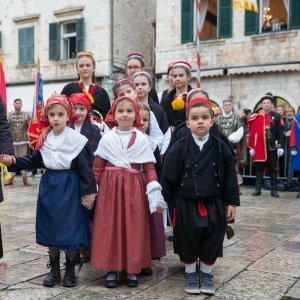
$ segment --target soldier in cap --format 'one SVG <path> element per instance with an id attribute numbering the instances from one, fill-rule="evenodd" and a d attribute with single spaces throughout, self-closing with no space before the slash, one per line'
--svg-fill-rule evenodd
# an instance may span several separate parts
<path id="1" fill-rule="evenodd" d="M 273 99 L 272 93 L 268 93 L 261 98 L 262 109 L 260 112 L 253 114 L 249 120 L 249 134 L 248 147 L 250 148 L 249 152 L 255 165 L 256 171 L 255 191 L 251 195 L 256 196 L 261 195 L 261 189 L 263 178 L 263 172 L 266 166 L 268 167 L 270 175 L 271 189 L 271 196 L 275 197 L 279 197 L 277 190 L 277 175 L 276 170 L 278 157 L 283 155 L 284 151 L 282 147 L 283 143 L 283 122 L 280 116 L 271 110 Z"/>

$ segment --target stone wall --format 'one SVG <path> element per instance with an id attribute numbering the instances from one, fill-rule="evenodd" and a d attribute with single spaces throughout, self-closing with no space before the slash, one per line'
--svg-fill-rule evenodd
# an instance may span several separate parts
<path id="1" fill-rule="evenodd" d="M 113 45 L 114 61 L 114 66 L 123 69 L 126 62 L 127 54 L 134 52 L 139 52 L 143 54 L 145 58 L 146 68 L 152 70 L 154 66 L 154 47 L 155 25 L 155 0 L 138 0 L 134 1 L 130 0 L 114 0 L 114 41 Z"/>

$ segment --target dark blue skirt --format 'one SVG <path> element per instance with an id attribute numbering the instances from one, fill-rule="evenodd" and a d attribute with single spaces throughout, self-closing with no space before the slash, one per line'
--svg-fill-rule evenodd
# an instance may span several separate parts
<path id="1" fill-rule="evenodd" d="M 76 171 L 71 169 L 67 170 L 48 170 L 41 179 L 37 204 L 36 225 L 36 240 L 38 244 L 49 247 L 54 246 L 62 250 L 79 250 L 80 247 L 88 245 L 90 241 L 90 233 L 88 212 L 81 204 L 79 189 L 79 177 Z"/>

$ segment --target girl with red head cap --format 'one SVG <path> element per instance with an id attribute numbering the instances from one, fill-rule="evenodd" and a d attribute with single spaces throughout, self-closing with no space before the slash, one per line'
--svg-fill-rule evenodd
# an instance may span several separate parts
<path id="1" fill-rule="evenodd" d="M 149 220 L 149 212 L 161 211 L 166 206 L 161 193 L 161 187 L 158 182 L 154 166 L 155 160 L 150 143 L 145 135 L 139 129 L 141 125 L 138 106 L 136 101 L 128 97 L 122 97 L 115 100 L 111 109 L 106 118 L 106 124 L 112 129 L 103 136 L 95 153 L 96 157 L 93 168 L 96 181 L 99 187 L 95 211 L 92 239 L 91 266 L 102 270 L 110 270 L 106 277 L 105 284 L 106 288 L 113 288 L 117 286 L 117 273 L 126 270 L 127 274 L 127 286 L 132 287 L 138 286 L 136 274 L 140 273 L 142 268 L 150 267 L 151 261 Z M 146 194 L 147 194 L 149 204 L 147 204 Z"/>
<path id="2" fill-rule="evenodd" d="M 90 146 L 92 154 L 95 152 L 98 146 L 101 136 L 99 127 L 93 124 L 91 120 L 90 114 L 91 108 L 91 104 L 86 94 L 82 93 L 75 93 L 70 96 L 70 101 L 73 106 L 75 111 L 77 115 L 77 120 L 69 122 L 69 126 L 84 135 L 88 140 Z"/>
<path id="3" fill-rule="evenodd" d="M 36 243 L 49 248 L 50 266 L 52 271 L 44 278 L 43 286 L 52 287 L 61 281 L 60 268 L 60 250 L 66 251 L 66 268 L 63 286 L 72 287 L 76 286 L 75 277 L 75 256 L 80 247 L 88 245 L 90 241 L 90 230 L 86 211 L 92 208 L 97 190 L 90 162 L 91 156 L 87 138 L 67 125 L 67 121 L 76 119 L 76 114 L 66 95 L 55 95 L 48 99 L 40 120 L 44 126 L 36 147 L 37 151 L 31 156 L 20 157 L 16 159 L 16 164 L 12 166 L 13 170 L 17 170 L 36 168 L 45 168 L 46 172 L 41 178 L 37 203 L 36 226 Z"/>

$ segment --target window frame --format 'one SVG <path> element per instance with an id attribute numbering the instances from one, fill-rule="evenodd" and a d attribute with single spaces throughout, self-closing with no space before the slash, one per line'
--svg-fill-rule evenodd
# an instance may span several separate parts
<path id="1" fill-rule="evenodd" d="M 49 23 L 49 61 L 68 61 L 72 60 L 76 58 L 78 52 L 84 50 L 85 36 L 85 22 L 84 18 L 79 18 L 75 19 L 62 22 Z M 76 37 L 75 46 L 75 53 L 74 58 L 66 58 L 64 49 L 64 40 L 72 36 Z M 64 26 L 71 23 L 75 23 L 76 29 L 76 35 L 74 33 L 63 33 Z"/>
<path id="2" fill-rule="evenodd" d="M 60 51 L 61 55 L 60 60 L 67 61 L 65 60 L 70 60 L 76 58 L 69 58 L 70 56 L 70 37 L 75 37 L 75 57 L 76 55 L 76 49 L 77 29 L 77 24 L 76 20 L 72 21 L 68 21 L 60 23 Z M 69 25 L 67 24 L 75 24 L 75 31 L 71 33 L 64 33 L 65 26 Z M 67 39 L 67 46 L 65 46 L 65 42 Z M 66 49 L 67 47 L 67 51 Z M 67 55 L 67 59 L 66 57 Z"/>
<path id="3" fill-rule="evenodd" d="M 183 15 L 182 6 L 183 1 L 187 1 L 186 0 L 182 0 L 181 3 L 181 44 L 194 43 L 196 42 L 197 34 L 196 22 L 195 21 L 197 15 L 196 8 L 196 0 L 190 0 L 194 3 L 190 6 L 192 7 L 192 11 L 190 11 L 190 15 L 192 15 L 193 19 L 193 24 L 192 22 L 190 29 L 194 32 L 189 36 L 192 36 L 192 40 L 191 38 L 187 39 L 183 39 L 183 26 L 187 26 L 187 24 L 183 24 L 183 20 L 182 15 Z M 205 40 L 206 41 L 211 41 L 226 38 L 232 38 L 233 26 L 233 6 L 231 1 L 230 3 L 230 7 L 231 5 L 230 12 L 230 16 L 229 16 L 231 20 L 230 31 L 228 34 L 220 36 L 220 16 L 221 1 L 223 0 L 216 0 L 217 8 L 217 36 L 218 37 Z"/>
<path id="4" fill-rule="evenodd" d="M 250 18 L 250 14 L 255 14 L 255 12 L 245 10 L 245 28 L 244 32 L 245 36 L 249 36 L 258 34 L 260 35 L 261 34 L 281 32 L 287 31 L 295 29 L 300 29 L 300 20 L 299 23 L 295 25 L 290 23 L 294 20 L 292 20 L 292 9 L 291 11 L 292 6 L 297 4 L 300 5 L 298 2 L 294 2 L 295 0 L 289 0 L 288 4 L 287 13 L 287 28 L 278 30 L 263 31 L 263 20 L 262 16 L 264 12 L 263 11 L 263 0 L 258 0 L 258 7 L 259 11 L 258 16 L 258 22 L 256 19 L 256 26 L 257 28 L 251 32 L 247 31 L 247 18 L 249 19 Z M 298 18 L 300 19 L 300 12 L 298 17 L 297 15 L 296 18 L 293 16 L 296 20 Z"/>

